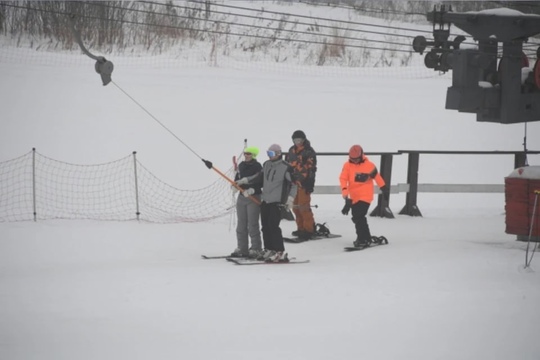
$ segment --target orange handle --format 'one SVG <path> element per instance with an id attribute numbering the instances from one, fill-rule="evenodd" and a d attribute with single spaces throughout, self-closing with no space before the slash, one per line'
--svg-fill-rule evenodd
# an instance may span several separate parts
<path id="1" fill-rule="evenodd" d="M 243 189 L 231 179 L 219 170 L 212 165 L 211 168 L 224 178 L 241 192 L 243 193 L 245 190 Z M 248 195 L 249 199 L 253 201 L 255 203 L 259 205 L 262 203 L 255 197 L 251 195 Z"/>

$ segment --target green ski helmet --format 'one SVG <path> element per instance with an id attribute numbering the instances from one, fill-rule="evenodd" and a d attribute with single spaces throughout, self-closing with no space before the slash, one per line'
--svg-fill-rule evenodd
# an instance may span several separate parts
<path id="1" fill-rule="evenodd" d="M 247 147 L 244 149 L 244 153 L 251 153 L 253 158 L 256 159 L 257 156 L 259 152 L 259 149 L 257 147 L 249 146 L 251 147 Z"/>

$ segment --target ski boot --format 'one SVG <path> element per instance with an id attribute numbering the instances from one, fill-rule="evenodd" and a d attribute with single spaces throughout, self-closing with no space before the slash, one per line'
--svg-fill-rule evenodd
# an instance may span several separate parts
<path id="1" fill-rule="evenodd" d="M 370 243 L 369 241 L 362 240 L 358 238 L 353 242 L 353 246 L 359 248 L 364 248 L 369 247 Z"/>

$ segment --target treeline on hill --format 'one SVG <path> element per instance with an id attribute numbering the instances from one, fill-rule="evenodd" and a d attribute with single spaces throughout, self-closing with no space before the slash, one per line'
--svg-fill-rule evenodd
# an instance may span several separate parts
<path id="1" fill-rule="evenodd" d="M 165 2 L 165 7 L 158 3 L 147 3 L 128 1 L 92 1 L 88 2 L 68 1 L 14 1 L 12 2 L 0 2 L 0 30 L 3 34 L 12 38 L 22 38 L 26 36 L 33 38 L 45 38 L 57 42 L 63 49 L 72 49 L 75 45 L 72 30 L 72 23 L 83 35 L 84 41 L 88 43 L 88 47 L 105 50 L 109 47 L 120 49 L 133 45 L 154 46 L 157 38 L 164 43 L 169 39 L 193 39 L 204 40 L 204 35 L 201 18 L 205 18 L 203 6 L 196 3 L 187 7 L 175 7 L 172 1 Z"/>
<path id="2" fill-rule="evenodd" d="M 219 37 L 227 37 L 231 29 L 231 20 L 227 18 L 226 9 L 218 8 L 211 0 L 182 2 L 170 1 L 162 2 L 136 1 L 0 1 L 0 33 L 19 42 L 30 39 L 32 47 L 32 39 L 46 39 L 57 48 L 70 49 L 76 47 L 71 28 L 71 20 L 83 35 L 84 40 L 88 47 L 103 51 L 122 50 L 135 45 L 159 51 L 184 41 L 215 41 Z M 498 7 L 508 7 L 527 13 L 540 13 L 540 3 L 532 1 L 513 2 L 503 1 L 390 1 L 368 0 L 364 1 L 344 0 L 299 0 L 312 5 L 342 7 L 360 14 L 394 20 L 417 22 L 426 20 L 421 15 L 432 10 L 434 5 L 452 5 L 454 11 L 470 11 Z M 282 15 L 281 19 L 276 19 L 268 38 L 283 38 L 284 20 L 289 19 L 288 15 Z M 296 2 L 283 0 L 279 3 L 290 4 Z M 239 12 L 232 7 L 230 13 Z M 313 20 L 314 28 L 317 28 L 317 21 Z M 264 1 L 259 6 L 264 9 Z M 265 13 L 261 11 L 259 13 L 262 17 Z M 250 20 L 254 25 L 257 20 Z"/>

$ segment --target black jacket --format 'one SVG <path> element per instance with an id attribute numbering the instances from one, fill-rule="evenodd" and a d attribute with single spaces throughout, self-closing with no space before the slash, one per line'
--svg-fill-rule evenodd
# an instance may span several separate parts
<path id="1" fill-rule="evenodd" d="M 238 171 L 236 175 L 234 180 L 236 181 L 240 179 L 245 177 L 249 177 L 261 172 L 262 170 L 262 165 L 256 160 L 254 159 L 250 161 L 242 161 L 238 166 Z M 255 194 L 261 194 L 262 190 L 262 179 L 255 183 L 240 185 L 241 188 L 245 190 L 245 189 L 252 188 L 255 190 Z"/>

